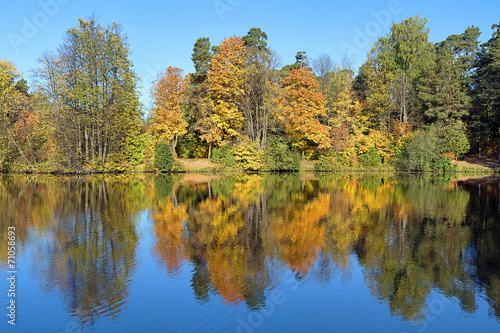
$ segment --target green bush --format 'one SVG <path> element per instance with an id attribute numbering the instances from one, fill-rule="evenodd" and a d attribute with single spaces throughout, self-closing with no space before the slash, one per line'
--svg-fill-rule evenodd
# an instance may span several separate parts
<path id="1" fill-rule="evenodd" d="M 214 148 L 210 160 L 214 163 L 228 167 L 235 168 L 237 164 L 235 158 L 233 149 L 228 145 L 222 145 L 222 146 Z"/>
<path id="2" fill-rule="evenodd" d="M 146 162 L 146 152 L 148 147 L 152 145 L 153 139 L 152 135 L 149 133 L 144 133 L 140 135 L 133 137 L 130 144 L 129 149 L 129 157 L 131 166 L 136 166 Z"/>
<path id="3" fill-rule="evenodd" d="M 470 150 L 470 145 L 469 140 L 467 136 L 467 130 L 463 122 L 458 121 L 447 125 L 442 133 L 444 140 L 444 146 L 447 151 L 454 153 L 457 160 Z"/>
<path id="4" fill-rule="evenodd" d="M 266 169 L 272 171 L 296 171 L 300 170 L 300 166 L 301 158 L 299 153 L 292 150 L 288 144 L 280 138 L 276 137 L 268 137 L 267 142 L 264 161 Z"/>
<path id="5" fill-rule="evenodd" d="M 457 166 L 453 164 L 451 159 L 445 155 L 441 155 L 436 159 L 432 161 L 431 169 L 434 171 L 440 171 L 448 173 L 449 172 L 454 172 L 457 170 Z"/>
<path id="6" fill-rule="evenodd" d="M 168 143 L 163 140 L 156 145 L 155 152 L 155 161 L 154 163 L 156 168 L 161 172 L 167 172 L 171 171 L 172 166 L 174 159 L 172 152 Z"/>
<path id="7" fill-rule="evenodd" d="M 359 156 L 359 159 L 363 166 L 367 168 L 371 168 L 379 166 L 382 164 L 382 158 L 377 152 L 376 148 L 373 148 L 368 152 Z"/>
<path id="8" fill-rule="evenodd" d="M 403 171 L 415 171 L 419 172 L 432 171 L 452 172 L 456 169 L 449 158 L 444 155 L 445 145 L 444 139 L 438 134 L 438 128 L 434 126 L 429 126 L 415 134 L 402 148 L 397 154 L 395 164 L 396 169 Z"/>
<path id="9" fill-rule="evenodd" d="M 335 157 L 323 155 L 319 157 L 318 162 L 314 165 L 315 171 L 331 171 L 336 170 L 338 166 L 336 162 Z"/>
<path id="10" fill-rule="evenodd" d="M 186 169 L 183 164 L 179 161 L 178 160 L 174 160 L 173 165 L 172 163 L 171 171 L 176 172 L 185 172 L 186 170 Z"/>

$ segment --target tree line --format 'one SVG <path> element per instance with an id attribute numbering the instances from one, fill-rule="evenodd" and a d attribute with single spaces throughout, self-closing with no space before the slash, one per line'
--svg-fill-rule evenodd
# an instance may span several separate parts
<path id="1" fill-rule="evenodd" d="M 245 36 L 226 37 L 218 46 L 211 45 L 209 38 L 201 37 L 195 42 L 191 59 L 196 71 L 184 75 L 182 69 L 171 66 L 158 75 L 151 90 L 152 110 L 146 116 L 139 101 L 138 77 L 129 58 L 130 49 L 122 27 L 115 23 L 104 27 L 93 19 L 79 20 L 77 27 L 69 29 L 58 49 L 41 55 L 38 68 L 32 71 L 30 88 L 9 60 L 0 61 L 0 168 L 4 171 L 57 171 L 80 172 L 118 171 L 136 168 L 163 169 L 155 161 L 175 158 L 209 158 L 218 163 L 249 170 L 292 170 L 300 167 L 300 159 L 319 160 L 318 169 L 329 170 L 354 165 L 375 166 L 388 163 L 404 170 L 447 170 L 451 168 L 451 158 L 459 158 L 470 151 L 480 153 L 498 147 L 500 120 L 500 54 L 499 25 L 493 25 L 492 37 L 484 44 L 479 43 L 480 30 L 473 26 L 436 44 L 429 42 L 427 19 L 415 16 L 392 25 L 389 32 L 377 40 L 357 72 L 349 58 L 344 57 L 337 63 L 326 53 L 310 60 L 304 51 L 297 52 L 295 63 L 283 65 L 278 55 L 267 45 L 267 34 L 259 28 L 251 28 Z M 160 144 L 171 148 L 155 150 Z"/>

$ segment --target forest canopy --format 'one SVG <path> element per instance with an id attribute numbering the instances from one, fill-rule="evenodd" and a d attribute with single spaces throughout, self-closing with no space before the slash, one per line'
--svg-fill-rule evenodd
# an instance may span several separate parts
<path id="1" fill-rule="evenodd" d="M 387 164 L 402 170 L 422 171 L 450 169 L 451 160 L 482 149 L 498 150 L 500 121 L 500 25 L 493 24 L 491 38 L 481 45 L 479 28 L 472 26 L 437 43 L 430 42 L 427 19 L 415 16 L 392 25 L 388 33 L 377 40 L 359 69 L 353 68 L 353 62 L 344 56 L 337 63 L 326 53 L 311 60 L 305 51 L 298 51 L 293 64 L 281 64 L 279 55 L 267 44 L 268 35 L 258 27 L 251 28 L 245 36 L 228 36 L 218 45 L 211 45 L 209 37 L 199 37 L 194 44 L 191 58 L 195 71 L 187 74 L 172 64 L 159 74 L 151 90 L 152 110 L 148 115 L 139 101 L 138 78 L 130 58 L 130 48 L 123 27 L 116 23 L 102 25 L 93 18 L 79 20 L 76 26 L 67 30 L 59 47 L 39 55 L 38 64 L 29 77 L 23 78 L 10 59 L 0 59 L 0 170 L 36 172 L 92 172 L 158 169 L 154 161 L 172 159 L 167 165 L 175 165 L 175 158 L 208 158 L 222 165 L 247 170 L 298 170 L 300 159 L 318 160 L 318 170 L 329 170 L 355 165 L 374 167 Z M 165 157 L 154 156 L 165 149 L 155 149 L 160 142 L 171 150 Z"/>

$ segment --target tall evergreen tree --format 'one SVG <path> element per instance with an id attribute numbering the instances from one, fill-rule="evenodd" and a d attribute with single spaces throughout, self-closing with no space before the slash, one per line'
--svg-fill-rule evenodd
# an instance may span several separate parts
<path id="1" fill-rule="evenodd" d="M 191 59 L 192 59 L 195 69 L 195 73 L 192 74 L 193 83 L 198 84 L 204 82 L 209 69 L 210 69 L 210 61 L 212 57 L 210 50 L 210 43 L 209 38 L 201 37 L 197 39 L 194 45 Z"/>
<path id="2" fill-rule="evenodd" d="M 456 121 L 461 120 L 468 116 L 471 105 L 470 86 L 470 80 L 471 70 L 477 56 L 479 44 L 478 39 L 480 33 L 478 27 L 469 27 L 463 34 L 450 36 L 444 41 L 436 44 L 435 49 L 434 60 L 430 65 L 425 73 L 422 83 L 419 88 L 419 96 L 426 106 L 425 115 L 428 122 L 441 121 Z"/>
<path id="3" fill-rule="evenodd" d="M 498 135 L 500 124 L 500 24 L 496 24 L 492 26 L 493 32 L 492 37 L 486 43 L 482 44 L 478 60 L 475 67 L 475 72 L 473 85 L 474 93 L 474 107 L 469 125 L 477 138 L 481 138 L 492 139 Z"/>

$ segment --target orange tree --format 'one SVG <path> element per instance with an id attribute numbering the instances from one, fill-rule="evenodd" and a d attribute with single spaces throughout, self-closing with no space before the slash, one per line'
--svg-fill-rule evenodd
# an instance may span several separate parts
<path id="1" fill-rule="evenodd" d="M 301 68 L 299 69 L 293 69 L 287 77 L 282 82 L 284 88 L 280 97 L 279 108 L 275 115 L 284 130 L 295 146 L 301 150 L 303 155 L 305 150 L 309 148 L 325 149 L 330 147 L 329 131 L 327 126 L 321 123 L 319 117 L 326 117 L 325 96 L 318 90 L 319 85 L 313 73 L 308 68 Z"/>

